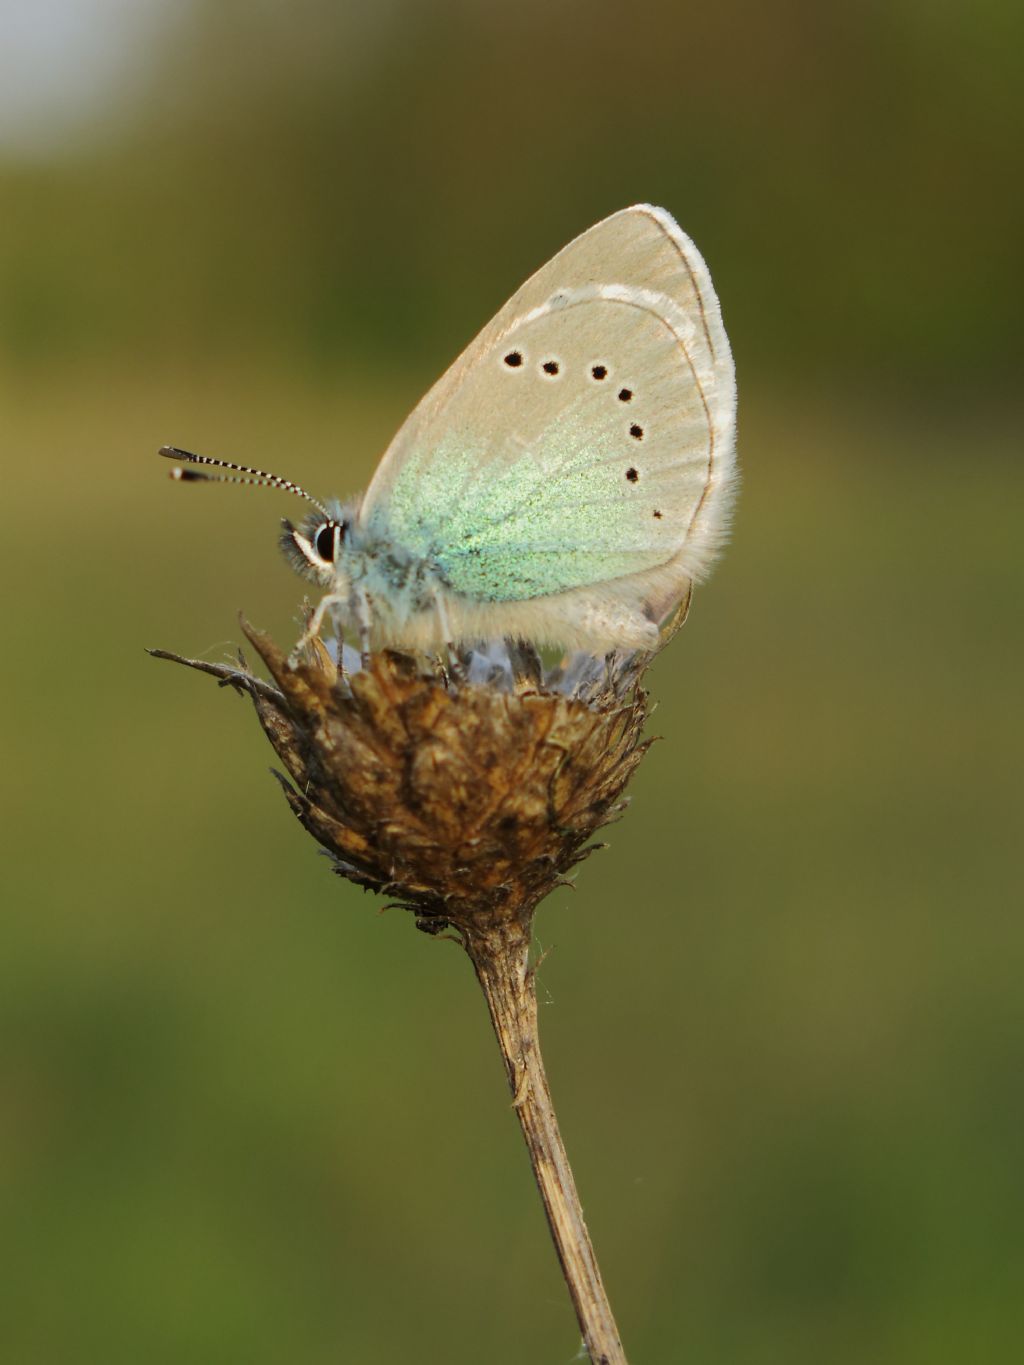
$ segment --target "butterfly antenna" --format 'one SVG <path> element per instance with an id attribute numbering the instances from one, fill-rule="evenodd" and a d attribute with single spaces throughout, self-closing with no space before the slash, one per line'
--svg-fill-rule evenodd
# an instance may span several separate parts
<path id="1" fill-rule="evenodd" d="M 277 488 L 302 498 L 328 516 L 327 508 L 318 500 L 292 481 L 271 473 L 231 461 L 204 456 L 171 446 L 161 446 L 158 453 L 163 457 L 180 461 L 189 465 L 197 465 L 232 471 L 231 473 L 208 473 L 198 469 L 177 467 L 171 471 L 170 478 L 184 482 L 220 482 Z"/>

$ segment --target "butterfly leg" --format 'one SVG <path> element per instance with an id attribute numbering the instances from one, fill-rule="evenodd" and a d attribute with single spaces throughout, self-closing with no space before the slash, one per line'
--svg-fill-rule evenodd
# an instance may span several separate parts
<path id="1" fill-rule="evenodd" d="M 327 613 L 347 603 L 347 599 L 343 594 L 335 593 L 330 593 L 321 598 L 315 610 L 309 618 L 305 630 L 292 651 L 292 661 L 296 659 L 302 649 L 318 637 L 324 618 Z"/>
<path id="2" fill-rule="evenodd" d="M 456 681 L 464 681 L 464 672 L 462 662 L 455 648 L 454 638 L 443 594 L 439 591 L 435 591 L 433 595 L 433 601 L 438 620 L 439 631 L 447 652 L 449 671 Z"/>
<path id="3" fill-rule="evenodd" d="M 352 588 L 348 601 L 358 634 L 363 667 L 368 668 L 371 650 L 370 646 L 372 618 L 369 600 L 365 590 L 361 585 L 356 585 Z"/>

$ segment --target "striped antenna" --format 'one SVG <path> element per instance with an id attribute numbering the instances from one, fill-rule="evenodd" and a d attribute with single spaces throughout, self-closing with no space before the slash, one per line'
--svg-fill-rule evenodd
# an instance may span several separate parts
<path id="1" fill-rule="evenodd" d="M 181 461 L 187 464 L 213 467 L 234 472 L 227 474 L 211 474 L 199 470 L 178 467 L 171 471 L 170 478 L 184 482 L 220 482 L 277 488 L 300 497 L 310 503 L 326 516 L 330 515 L 323 504 L 295 483 L 278 475 L 231 461 L 203 456 L 172 446 L 162 446 L 158 453 L 163 457 Z"/>

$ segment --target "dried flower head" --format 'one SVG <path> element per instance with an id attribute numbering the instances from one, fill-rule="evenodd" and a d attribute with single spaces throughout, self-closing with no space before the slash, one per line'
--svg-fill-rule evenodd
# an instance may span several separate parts
<path id="1" fill-rule="evenodd" d="M 281 781 L 295 815 L 330 855 L 337 873 L 415 912 L 418 926 L 432 932 L 450 925 L 469 938 L 499 923 L 528 925 L 537 904 L 592 850 L 594 835 L 622 810 L 624 788 L 645 750 L 646 695 L 638 681 L 650 656 L 577 656 L 546 673 L 536 652 L 523 645 L 500 644 L 463 656 L 456 667 L 446 669 L 424 656 L 385 650 L 361 659 L 345 646 L 340 669 L 337 649 L 318 644 L 298 660 L 288 659 L 268 637 L 242 624 L 277 686 L 261 681 L 248 670 L 159 654 L 214 674 L 250 695 L 264 730 L 292 781 Z"/>

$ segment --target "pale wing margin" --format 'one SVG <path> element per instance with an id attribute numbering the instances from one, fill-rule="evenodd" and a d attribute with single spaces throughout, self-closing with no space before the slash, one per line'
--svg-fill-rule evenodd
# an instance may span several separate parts
<path id="1" fill-rule="evenodd" d="M 709 270 L 698 248 L 665 209 L 643 204 L 624 211 L 623 216 L 644 221 L 660 235 L 663 246 L 656 254 L 660 262 L 667 248 L 676 254 L 678 269 L 668 268 L 667 291 L 687 317 L 695 321 L 696 335 L 689 351 L 707 407 L 712 431 L 712 447 L 706 486 L 685 540 L 661 582 L 652 590 L 649 607 L 654 617 L 664 617 L 685 594 L 686 580 L 699 581 L 706 577 L 727 538 L 738 484 L 735 443 L 737 398 L 734 362 L 719 301 Z"/>

